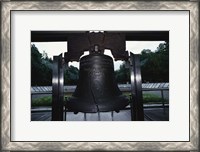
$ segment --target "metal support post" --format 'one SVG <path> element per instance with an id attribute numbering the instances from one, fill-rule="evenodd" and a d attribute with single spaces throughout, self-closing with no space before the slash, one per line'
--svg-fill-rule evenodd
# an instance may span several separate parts
<path id="1" fill-rule="evenodd" d="M 67 108 L 65 104 L 64 106 L 64 121 L 68 120 L 67 119 Z"/>
<path id="2" fill-rule="evenodd" d="M 133 96 L 135 96 L 131 93 L 130 99 L 130 103 L 131 115 L 131 121 L 134 121 L 135 119 L 135 115 L 137 114 L 134 113 L 135 111 L 134 107 L 135 108 L 133 105 Z"/>
<path id="3" fill-rule="evenodd" d="M 52 85 L 52 121 L 63 121 L 63 111 L 64 93 L 64 78 L 63 61 L 62 54 L 58 55 L 60 56 L 54 56 L 53 59 L 53 68 Z"/>
<path id="4" fill-rule="evenodd" d="M 139 55 L 135 55 L 132 53 L 130 53 L 130 67 L 131 85 L 131 90 L 132 98 L 131 102 L 132 116 L 132 120 L 137 121 L 144 121 L 144 116 L 142 94 L 142 83 L 141 74 L 140 61 L 140 57 Z"/>
<path id="5" fill-rule="evenodd" d="M 162 103 L 163 111 L 164 115 L 165 113 L 165 108 L 164 97 L 163 90 L 161 90 Z"/>

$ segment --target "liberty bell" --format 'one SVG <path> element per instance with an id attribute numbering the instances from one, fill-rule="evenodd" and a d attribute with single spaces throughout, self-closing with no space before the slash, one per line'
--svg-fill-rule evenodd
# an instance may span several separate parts
<path id="1" fill-rule="evenodd" d="M 125 108 L 128 104 L 128 98 L 127 98 L 123 95 L 119 89 L 115 80 L 114 71 L 113 59 L 109 56 L 103 54 L 97 51 L 93 51 L 95 52 L 90 52 L 90 54 L 81 58 L 80 62 L 79 81 L 77 85 L 76 89 L 72 96 L 67 102 L 67 106 L 69 110 L 75 112 L 75 113 L 80 112 L 86 112 L 90 113 L 101 112 L 114 111 L 118 111 Z"/>

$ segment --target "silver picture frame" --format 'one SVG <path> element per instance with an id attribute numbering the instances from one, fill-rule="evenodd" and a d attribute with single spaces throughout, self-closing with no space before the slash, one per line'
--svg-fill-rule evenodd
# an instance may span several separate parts
<path id="1" fill-rule="evenodd" d="M 18 151 L 22 150 L 31 151 L 42 151 L 46 150 L 59 151 L 69 150 L 70 151 L 74 150 L 79 151 L 103 150 L 110 151 L 185 151 L 199 151 L 199 80 L 199 11 L 199 1 L 153 1 L 149 2 L 145 1 L 84 1 L 50 1 L 52 2 L 44 1 L 14 1 L 4 0 L 0 2 L 1 6 L 1 62 L 0 66 L 1 70 L 1 131 L 1 151 Z M 115 10 L 150 10 L 154 11 L 165 10 L 180 11 L 185 10 L 190 12 L 190 61 L 190 99 L 190 140 L 187 142 L 176 141 L 176 142 L 108 142 L 44 142 L 16 142 L 11 141 L 11 127 L 10 123 L 11 113 L 10 115 L 11 107 L 11 87 L 10 80 L 12 76 L 11 71 L 11 33 L 10 24 L 11 26 L 11 12 L 18 10 L 33 10 L 37 11 L 44 10 Z"/>

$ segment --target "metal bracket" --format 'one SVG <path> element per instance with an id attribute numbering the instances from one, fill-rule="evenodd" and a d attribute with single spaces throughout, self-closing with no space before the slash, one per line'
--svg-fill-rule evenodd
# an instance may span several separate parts
<path id="1" fill-rule="evenodd" d="M 142 81 L 141 76 L 140 59 L 140 55 L 136 54 L 130 53 L 130 70 L 131 88 L 131 96 L 132 94 L 131 101 L 131 113 L 132 121 L 144 121 L 144 116 L 142 94 Z"/>
<path id="2" fill-rule="evenodd" d="M 58 55 L 60 56 L 54 56 L 53 59 L 53 69 L 52 86 L 52 121 L 63 121 L 63 111 L 64 93 L 64 70 L 62 54 Z"/>

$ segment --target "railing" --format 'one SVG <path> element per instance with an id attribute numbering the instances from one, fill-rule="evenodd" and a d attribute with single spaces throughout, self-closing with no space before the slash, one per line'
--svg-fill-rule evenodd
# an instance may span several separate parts
<path id="1" fill-rule="evenodd" d="M 167 88 L 148 88 L 150 89 L 146 88 L 143 88 L 142 90 L 143 92 L 146 91 L 144 92 L 151 91 L 160 91 L 161 93 L 161 98 L 164 99 L 165 99 L 163 91 L 164 92 L 165 91 L 169 91 L 169 89 Z M 49 91 L 45 92 L 32 92 L 31 95 L 31 102 L 32 100 L 32 96 L 34 95 L 38 95 L 45 94 L 43 95 L 51 94 L 53 93 Z M 122 89 L 124 90 L 120 89 L 123 93 L 125 92 L 129 92 L 132 90 L 128 89 Z M 67 94 L 70 93 L 74 92 L 74 89 L 72 92 L 70 91 L 66 91 L 63 93 Z"/>
<path id="2" fill-rule="evenodd" d="M 166 112 L 166 107 L 168 107 L 168 103 L 167 106 L 164 101 L 164 99 L 168 99 L 168 96 L 164 96 L 164 92 L 167 91 L 169 91 L 169 83 L 143 83 L 142 85 L 142 89 L 143 93 L 146 92 L 152 92 L 152 91 L 156 92 L 160 92 L 160 97 L 162 98 L 162 102 L 158 107 L 158 104 L 154 104 L 154 106 L 152 106 L 144 104 L 143 107 L 146 108 L 155 108 L 162 107 L 164 115 Z M 36 87 L 32 87 L 31 90 L 31 102 L 34 95 L 51 95 L 52 93 L 52 87 L 50 86 L 38 86 Z M 131 85 L 129 84 L 122 84 L 118 85 L 119 89 L 123 92 L 130 92 L 131 90 Z M 70 94 L 74 92 L 76 87 L 77 86 L 65 86 L 64 89 L 64 93 L 66 94 Z M 36 109 L 35 110 L 31 112 L 51 112 L 51 109 L 45 110 L 45 109 L 41 111 Z M 69 112 L 66 108 L 65 106 L 64 108 L 65 116 L 64 116 L 66 119 L 66 113 Z M 152 120 L 150 117 L 145 114 L 144 115 L 147 120 Z M 130 106 L 128 106 L 123 110 L 130 110 Z"/>
<path id="3" fill-rule="evenodd" d="M 169 83 L 143 83 L 142 86 L 143 89 L 158 89 L 162 88 L 169 89 Z M 32 93 L 37 92 L 52 92 L 52 86 L 33 86 L 32 85 L 31 90 Z M 127 90 L 127 91 L 131 90 L 131 85 L 129 84 L 119 84 L 118 87 L 119 87 L 121 91 Z M 76 87 L 75 85 L 73 86 L 64 86 L 64 92 L 74 92 L 74 91 Z"/>

